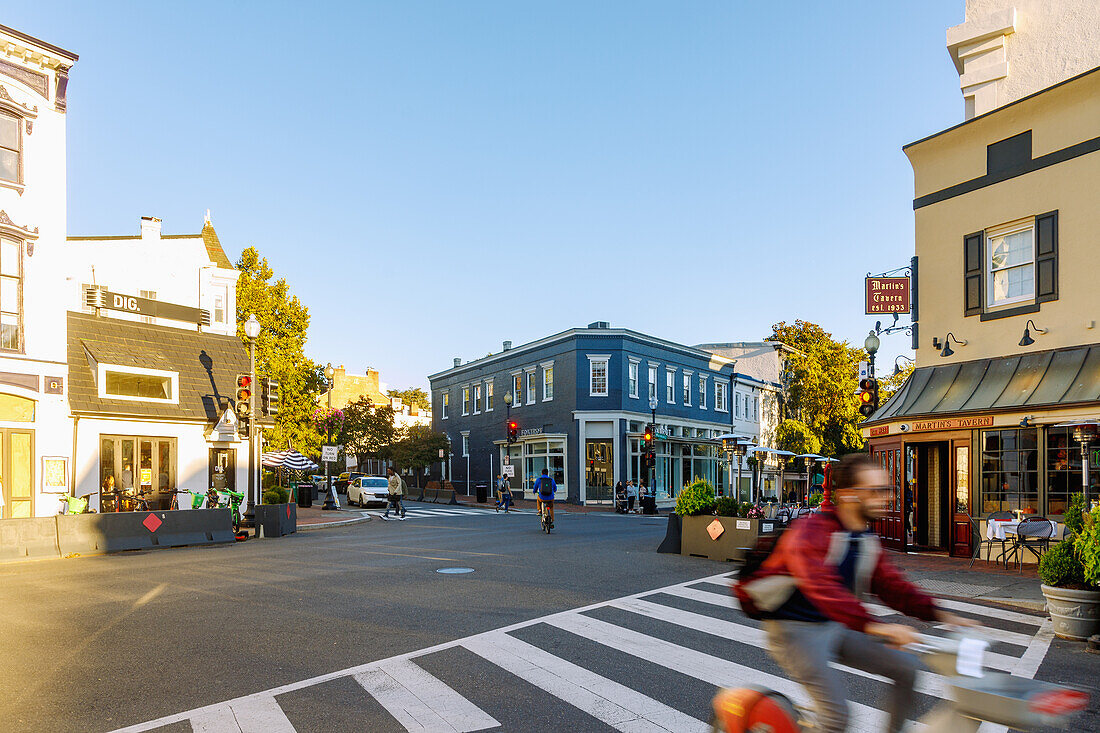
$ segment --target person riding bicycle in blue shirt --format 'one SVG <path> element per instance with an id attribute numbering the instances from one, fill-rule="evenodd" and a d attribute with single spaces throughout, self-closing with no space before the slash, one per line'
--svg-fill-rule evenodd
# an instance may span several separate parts
<path id="1" fill-rule="evenodd" d="M 541 477 L 535 480 L 534 489 L 536 493 L 537 508 L 541 515 L 544 506 L 547 514 L 551 529 L 553 527 L 554 513 L 554 498 L 557 487 L 556 483 L 553 478 L 548 475 L 548 469 L 543 468 Z"/>

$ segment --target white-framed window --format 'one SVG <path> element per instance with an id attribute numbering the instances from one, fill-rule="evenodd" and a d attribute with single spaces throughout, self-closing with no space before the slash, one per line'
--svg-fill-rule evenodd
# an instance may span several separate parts
<path id="1" fill-rule="evenodd" d="M 630 360 L 628 368 L 628 393 L 630 398 L 637 399 L 639 395 L 638 391 L 639 373 L 639 361 L 635 360 Z"/>
<path id="2" fill-rule="evenodd" d="M 657 365 L 648 365 L 648 396 L 651 401 L 657 399 L 657 389 L 658 367 Z"/>
<path id="3" fill-rule="evenodd" d="M 552 401 L 554 396 L 554 366 L 553 362 L 547 362 L 542 364 L 543 376 L 543 402 Z"/>
<path id="4" fill-rule="evenodd" d="M 759 398 L 755 396 L 753 398 L 753 420 L 759 420 Z"/>
<path id="5" fill-rule="evenodd" d="M 462 457 L 469 457 L 469 431 L 463 431 L 461 435 L 462 439 Z"/>
<path id="6" fill-rule="evenodd" d="M 481 409 L 482 389 L 480 384 L 475 384 L 473 387 L 473 414 L 481 414 Z"/>
<path id="7" fill-rule="evenodd" d="M 470 390 L 469 386 L 464 386 L 462 389 L 462 415 L 465 416 L 470 414 Z"/>
<path id="8" fill-rule="evenodd" d="M 485 382 L 485 412 L 493 411 L 494 405 L 494 382 L 491 380 Z"/>
<path id="9" fill-rule="evenodd" d="M 512 391 L 513 407 L 518 407 L 523 405 L 523 376 L 521 372 L 516 372 L 512 374 Z"/>
<path id="10" fill-rule="evenodd" d="M 533 367 L 525 371 L 526 383 L 526 402 L 528 405 L 536 403 L 537 392 L 536 385 L 536 376 L 535 369 Z"/>
<path id="11" fill-rule="evenodd" d="M 156 291 L 150 290 L 139 289 L 139 297 L 151 300 L 157 300 L 157 295 Z M 145 323 L 154 324 L 157 320 L 153 317 L 149 316 L 141 316 L 140 320 Z"/>
<path id="12" fill-rule="evenodd" d="M 441 419 L 448 419 L 449 399 L 449 391 L 443 391 L 441 395 Z"/>
<path id="13" fill-rule="evenodd" d="M 729 409 L 727 399 L 727 386 L 725 382 L 721 382 L 716 379 L 714 384 L 715 400 L 714 398 L 715 410 L 721 412 L 728 412 Z"/>
<path id="14" fill-rule="evenodd" d="M 670 404 L 675 404 L 675 369 L 666 369 L 666 402 Z"/>
<path id="15" fill-rule="evenodd" d="M 998 307 L 1035 299 L 1035 244 L 1034 219 L 1029 219 L 986 231 L 987 307 Z"/>
<path id="16" fill-rule="evenodd" d="M 608 368 L 610 355 L 588 355 L 590 367 L 590 396 L 599 397 L 603 397 L 608 396 Z"/>
<path id="17" fill-rule="evenodd" d="M 0 110 L 0 179 L 17 184 L 21 184 L 23 171 L 22 160 L 22 120 L 14 115 Z"/>
<path id="18" fill-rule="evenodd" d="M 685 371 L 683 374 L 682 383 L 682 401 L 685 406 L 691 406 L 692 402 L 692 378 L 693 372 L 689 371 Z"/>
<path id="19" fill-rule="evenodd" d="M 6 237 L 0 237 L 0 350 L 22 351 L 23 346 L 22 335 L 22 257 L 23 245 L 22 241 Z"/>
<path id="20" fill-rule="evenodd" d="M 178 373 L 174 372 L 99 363 L 97 371 L 98 394 L 100 398 L 142 402 L 178 404 Z"/>
<path id="21" fill-rule="evenodd" d="M 735 417 L 739 420 L 742 416 L 742 396 L 740 392 L 734 392 L 734 399 Z"/>
<path id="22" fill-rule="evenodd" d="M 707 376 L 701 374 L 698 379 L 699 403 L 700 409 L 705 410 L 707 409 Z"/>

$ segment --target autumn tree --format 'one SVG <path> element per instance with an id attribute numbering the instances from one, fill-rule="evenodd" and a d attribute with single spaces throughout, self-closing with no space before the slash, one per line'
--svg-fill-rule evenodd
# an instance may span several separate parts
<path id="1" fill-rule="evenodd" d="M 404 404 L 414 406 L 421 410 L 430 410 L 431 405 L 429 395 L 421 388 L 416 387 L 403 390 L 393 389 L 387 390 L 387 396 L 400 398 Z"/>
<path id="2" fill-rule="evenodd" d="M 363 395 L 344 409 L 344 423 L 342 437 L 345 452 L 356 457 L 357 465 L 361 465 L 371 458 L 380 458 L 397 437 L 398 431 L 394 423 L 394 410 L 388 405 L 376 406 Z"/>
<path id="3" fill-rule="evenodd" d="M 399 469 L 412 469 L 416 475 L 418 488 L 420 474 L 424 468 L 440 461 L 439 450 L 449 451 L 449 441 L 444 433 L 433 431 L 430 426 L 413 424 L 404 429 L 400 438 L 387 449 L 387 455 Z"/>
<path id="4" fill-rule="evenodd" d="M 837 456 L 863 449 L 864 441 L 858 427 L 859 416 L 856 392 L 858 384 L 858 363 L 868 357 L 862 348 L 854 348 L 845 341 L 838 341 L 820 325 L 798 319 L 792 324 L 782 322 L 775 324 L 769 340 L 782 342 L 799 352 L 789 356 L 787 366 L 790 375 L 783 418 L 800 421 L 820 442 L 824 455 Z"/>
<path id="5" fill-rule="evenodd" d="M 258 379 L 270 378 L 279 382 L 281 389 L 281 405 L 273 427 L 264 431 L 265 441 L 274 448 L 281 449 L 289 445 L 307 455 L 318 454 L 322 440 L 311 419 L 316 396 L 325 390 L 322 369 L 303 354 L 310 319 L 308 310 L 297 297 L 291 294 L 285 278 L 274 279 L 274 272 L 266 259 L 261 257 L 255 247 L 248 247 L 242 254 L 236 265 L 241 274 L 238 280 L 236 294 L 237 334 L 247 346 L 242 324 L 253 314 L 263 327 L 256 343 L 256 373 Z"/>
<path id="6" fill-rule="evenodd" d="M 781 422 L 776 431 L 776 442 L 779 449 L 793 452 L 797 455 L 814 454 L 819 454 L 821 449 L 821 440 L 810 428 L 801 421 L 788 418 Z"/>
<path id="7" fill-rule="evenodd" d="M 884 405 L 904 384 L 913 372 L 915 367 L 915 363 L 909 363 L 906 367 L 898 370 L 889 377 L 878 379 L 879 387 L 879 404 Z"/>

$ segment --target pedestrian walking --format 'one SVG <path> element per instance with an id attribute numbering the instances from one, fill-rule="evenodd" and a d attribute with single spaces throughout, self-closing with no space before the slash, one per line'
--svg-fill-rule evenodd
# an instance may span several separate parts
<path id="1" fill-rule="evenodd" d="M 504 508 L 505 513 L 509 513 L 509 509 L 513 504 L 508 477 L 498 475 L 498 491 L 499 499 L 495 508 L 498 513 L 501 508 Z"/>
<path id="2" fill-rule="evenodd" d="M 627 509 L 628 513 L 637 513 L 637 511 L 634 507 L 638 497 L 638 488 L 631 479 L 627 484 L 626 488 L 627 496 Z"/>
<path id="3" fill-rule="evenodd" d="M 383 517 L 388 519 L 390 509 L 393 508 L 399 519 L 404 520 L 406 512 L 402 502 L 402 498 L 406 490 L 406 486 L 404 480 L 396 474 L 392 468 L 388 468 L 388 502 L 386 510 Z"/>

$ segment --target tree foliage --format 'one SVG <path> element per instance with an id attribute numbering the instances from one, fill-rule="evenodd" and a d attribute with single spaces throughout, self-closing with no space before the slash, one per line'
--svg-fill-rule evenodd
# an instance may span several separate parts
<path id="1" fill-rule="evenodd" d="M 879 404 L 882 405 L 903 386 L 905 382 L 913 372 L 915 368 L 915 364 L 911 363 L 897 373 L 885 378 L 879 379 Z"/>
<path id="2" fill-rule="evenodd" d="M 394 389 L 387 390 L 388 397 L 397 397 L 401 399 L 404 404 L 414 406 L 422 410 L 430 410 L 430 399 L 428 395 L 422 388 L 416 387 L 402 390 Z"/>
<path id="3" fill-rule="evenodd" d="M 838 341 L 819 325 L 797 319 L 792 325 L 782 321 L 774 325 L 770 339 L 789 345 L 801 353 L 789 356 L 788 367 L 791 374 L 785 407 L 785 418 L 800 421 L 819 439 L 825 455 L 837 456 L 863 449 L 864 442 L 858 427 L 859 416 L 856 392 L 858 385 L 858 362 L 868 357 L 862 348 L 854 348 L 845 341 Z"/>
<path id="4" fill-rule="evenodd" d="M 779 449 L 793 452 L 798 455 L 809 454 L 819 454 L 821 449 L 821 440 L 808 426 L 798 420 L 788 418 L 782 421 L 776 430 L 776 439 Z"/>
<path id="5" fill-rule="evenodd" d="M 433 431 L 430 426 L 413 424 L 402 430 L 400 436 L 385 452 L 398 469 L 411 469 L 417 473 L 419 486 L 419 475 L 422 470 L 432 464 L 440 461 L 439 450 L 444 450 L 444 461 L 449 451 L 449 441 L 444 433 Z"/>
<path id="6" fill-rule="evenodd" d="M 345 453 L 355 456 L 359 465 L 369 459 L 382 457 L 397 437 L 398 431 L 394 424 L 394 410 L 388 405 L 376 406 L 366 397 L 361 396 L 344 409 L 344 423 L 342 437 Z"/>
<path id="7" fill-rule="evenodd" d="M 324 390 L 322 370 L 303 354 L 310 319 L 308 310 L 295 295 L 291 295 L 285 278 L 273 280 L 274 272 L 265 258 L 260 257 L 256 247 L 248 247 L 235 265 L 241 272 L 237 285 L 237 334 L 247 346 L 242 325 L 253 313 L 263 328 L 256 344 L 256 372 L 259 379 L 270 378 L 280 382 L 282 402 L 274 427 L 264 431 L 264 437 L 273 449 L 282 449 L 289 445 L 307 455 L 318 454 L 321 439 L 311 419 L 316 396 Z"/>

